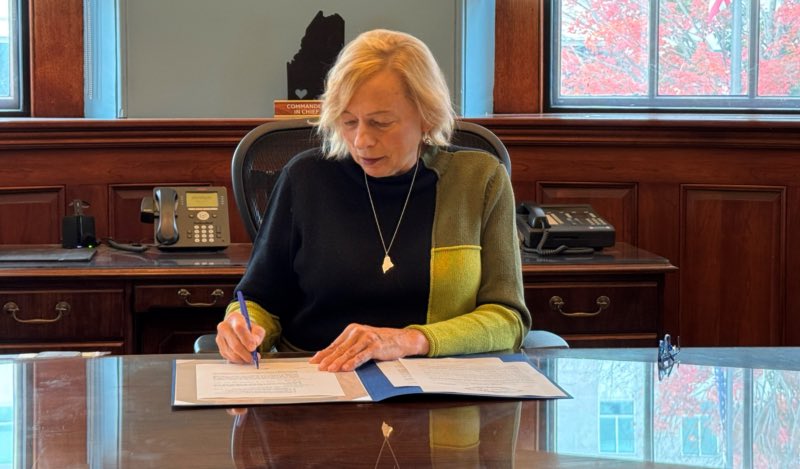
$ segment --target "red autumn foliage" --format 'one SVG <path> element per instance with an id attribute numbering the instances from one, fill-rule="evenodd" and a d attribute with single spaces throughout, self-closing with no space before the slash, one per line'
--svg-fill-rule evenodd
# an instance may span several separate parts
<path id="1" fill-rule="evenodd" d="M 754 27 L 747 1 L 742 3 L 739 40 L 734 40 L 734 2 L 722 2 L 719 11 L 714 13 L 710 0 L 660 0 L 659 5 L 657 68 L 649 65 L 649 0 L 562 0 L 561 5 L 561 72 L 560 83 L 562 96 L 647 96 L 649 72 L 658 69 L 657 90 L 659 96 L 723 96 L 748 94 L 749 59 L 754 50 L 749 41 L 749 30 Z M 762 5 L 759 17 L 758 74 L 758 96 L 800 96 L 800 0 L 783 0 Z M 731 76 L 738 69 L 739 89 L 734 89 Z"/>

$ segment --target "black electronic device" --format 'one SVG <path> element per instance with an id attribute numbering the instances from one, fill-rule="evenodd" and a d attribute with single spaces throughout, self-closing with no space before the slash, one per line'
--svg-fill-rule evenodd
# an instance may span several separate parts
<path id="1" fill-rule="evenodd" d="M 523 202 L 517 208 L 516 222 L 518 232 L 523 250 L 545 255 L 579 253 L 583 254 L 615 245 L 615 232 L 614 227 L 597 214 L 590 205 L 538 205 L 528 202 Z"/>
<path id="2" fill-rule="evenodd" d="M 62 220 L 62 248 L 94 248 L 97 244 L 95 233 L 95 222 L 94 217 L 83 214 L 83 210 L 90 206 L 87 202 L 77 199 L 68 204 L 73 208 L 73 215 L 65 216 Z"/>
<path id="3" fill-rule="evenodd" d="M 153 196 L 142 199 L 140 216 L 143 223 L 154 223 L 154 234 L 156 245 L 159 249 L 166 250 L 192 249 L 197 250 L 218 250 L 226 248 L 230 243 L 230 235 L 227 192 L 225 187 L 202 186 L 198 187 L 154 187 Z"/>

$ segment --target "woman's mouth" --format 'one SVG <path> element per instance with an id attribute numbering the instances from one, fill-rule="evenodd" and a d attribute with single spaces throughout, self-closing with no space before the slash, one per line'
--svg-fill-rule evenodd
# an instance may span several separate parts
<path id="1" fill-rule="evenodd" d="M 376 157 L 368 158 L 362 157 L 361 160 L 362 164 L 366 166 L 373 166 L 379 163 L 382 159 L 382 157 Z"/>

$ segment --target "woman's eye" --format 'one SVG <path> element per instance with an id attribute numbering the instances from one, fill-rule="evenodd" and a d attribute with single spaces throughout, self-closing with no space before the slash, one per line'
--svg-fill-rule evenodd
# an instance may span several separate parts
<path id="1" fill-rule="evenodd" d="M 354 127 L 356 124 L 357 126 L 357 121 L 353 120 L 347 120 L 343 122 L 343 125 L 346 127 Z"/>
<path id="2" fill-rule="evenodd" d="M 373 125 L 379 128 L 385 128 L 390 126 L 391 124 L 391 122 L 385 122 L 375 121 L 374 120 Z"/>

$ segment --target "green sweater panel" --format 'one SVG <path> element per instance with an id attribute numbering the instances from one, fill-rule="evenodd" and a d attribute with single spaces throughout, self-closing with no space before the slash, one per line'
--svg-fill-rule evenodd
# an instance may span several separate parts
<path id="1" fill-rule="evenodd" d="M 423 154 L 424 164 L 439 176 L 432 243 L 429 303 L 426 324 L 408 326 L 423 332 L 431 346 L 427 355 L 431 357 L 505 350 L 518 350 L 531 326 L 531 316 L 524 301 L 520 254 L 514 222 L 514 203 L 513 190 L 507 172 L 498 159 L 485 153 L 472 151 L 445 152 Z M 456 157 L 469 160 L 453 164 Z"/>

